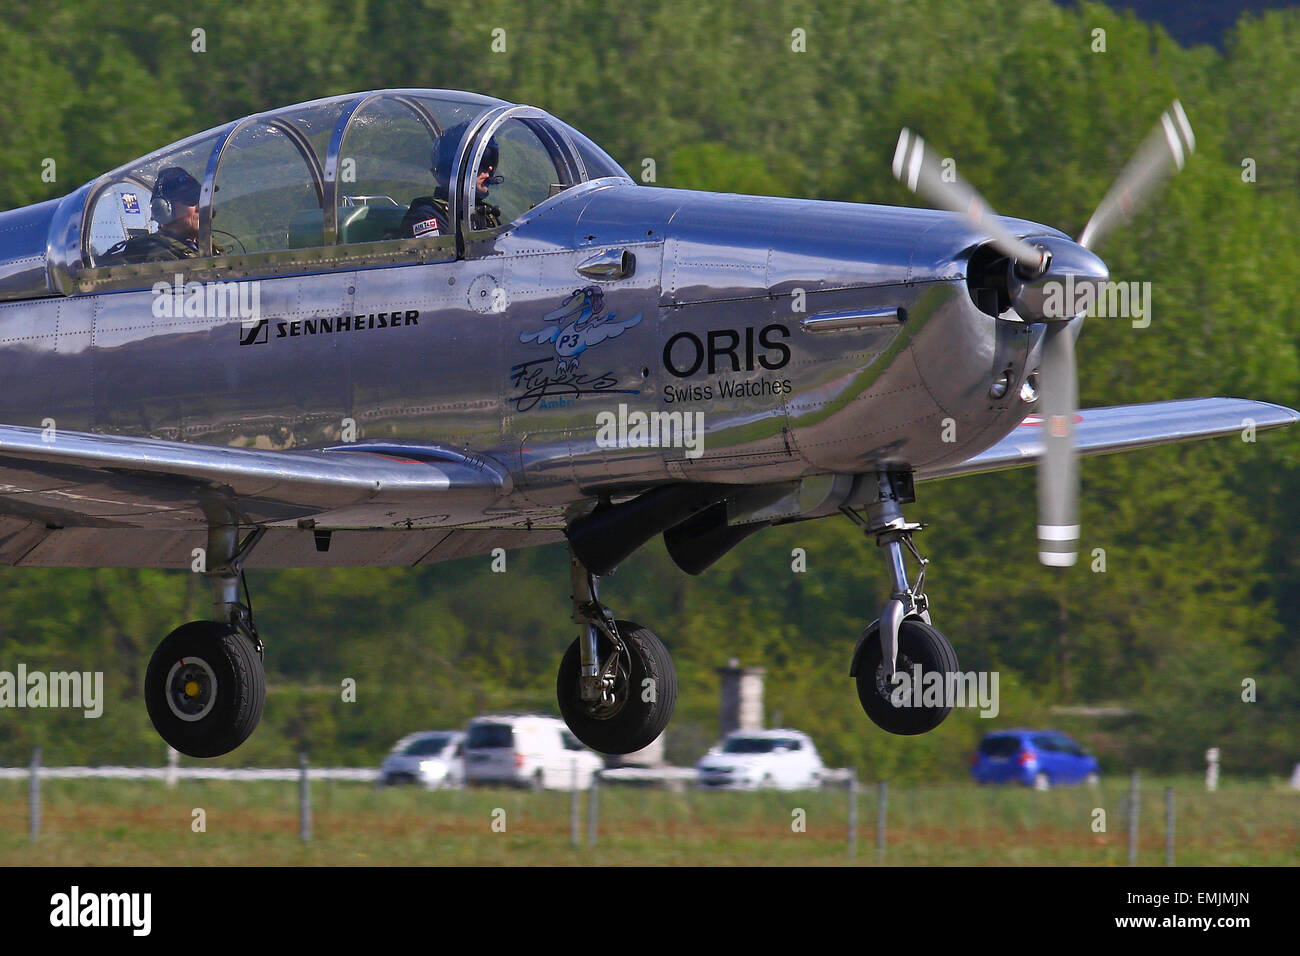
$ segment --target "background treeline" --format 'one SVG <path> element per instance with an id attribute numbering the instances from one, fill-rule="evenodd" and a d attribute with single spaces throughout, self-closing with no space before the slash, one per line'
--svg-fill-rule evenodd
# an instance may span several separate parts
<path id="1" fill-rule="evenodd" d="M 0 38 L 0 207 L 61 195 L 102 171 L 184 135 L 248 113 L 334 93 L 389 86 L 466 88 L 545 107 L 598 140 L 637 178 L 653 158 L 659 185 L 893 204 L 913 202 L 888 173 L 899 126 L 914 127 L 950 156 L 999 210 L 1078 232 L 1122 163 L 1171 99 L 1180 96 L 1197 131 L 1198 155 L 1157 204 L 1103 250 L 1115 278 L 1153 283 L 1153 322 L 1144 330 L 1114 319 L 1089 322 L 1079 356 L 1084 406 L 1208 395 L 1247 396 L 1300 405 L 1296 287 L 1300 277 L 1300 10 L 1243 18 L 1218 48 L 1178 46 L 1159 28 L 1095 4 L 859 0 L 837 3 L 666 0 L 654 3 L 315 0 L 253 5 L 196 0 L 173 12 L 138 3 L 9 3 Z M 677 573 L 657 542 L 618 571 L 603 593 L 620 615 L 651 625 L 674 649 L 683 684 L 669 755 L 692 761 L 716 736 L 717 667 L 731 657 L 768 667 L 768 717 L 810 731 L 831 763 L 894 779 L 960 775 L 979 733 L 993 726 L 1055 724 L 1099 750 L 1105 768 L 1194 769 L 1207 746 L 1220 746 L 1227 771 L 1282 774 L 1300 759 L 1300 428 L 1292 431 L 1087 461 L 1084 471 L 1084 553 L 1105 549 L 1106 570 L 1047 571 L 1035 562 L 1033 474 L 1028 470 L 923 486 L 910 515 L 924 521 L 936 622 L 956 643 L 963 666 L 1001 672 L 1002 714 L 995 722 L 960 713 L 925 739 L 892 739 L 862 715 L 846 668 L 854 641 L 885 595 L 883 565 L 874 545 L 841 519 L 765 531 L 697 580 Z M 270 695 L 263 727 L 229 762 L 283 764 L 302 745 L 321 763 L 372 763 L 403 732 L 459 724 L 483 708 L 554 708 L 554 667 L 571 634 L 563 547 L 511 554 L 506 574 L 492 574 L 487 557 L 417 570 L 255 573 L 250 581 L 269 652 Z M 0 569 L 0 667 L 103 669 L 108 683 L 105 717 L 0 710 L 0 765 L 25 761 L 38 741 L 51 762 L 161 762 L 164 747 L 149 727 L 139 689 L 150 650 L 178 622 L 207 614 L 208 592 L 185 573 Z M 1054 705 L 1119 704 L 1129 716 L 1104 720 L 1053 713 Z M 357 680 L 358 702 L 341 703 L 340 682 Z M 791 549 L 806 549 L 807 573 L 791 572 Z M 807 53 L 791 52 L 794 29 L 806 30 Z M 1258 683 L 1258 702 L 1241 701 L 1246 677 Z M 57 183 L 42 182 L 43 159 L 56 161 Z M 506 52 L 490 52 L 496 28 L 505 30 Z M 1106 52 L 1093 52 L 1095 28 L 1106 30 Z M 192 52 L 194 29 L 203 29 L 206 52 Z"/>

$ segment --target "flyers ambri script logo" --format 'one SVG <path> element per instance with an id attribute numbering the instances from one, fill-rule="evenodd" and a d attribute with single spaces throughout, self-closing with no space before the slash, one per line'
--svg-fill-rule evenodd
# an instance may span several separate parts
<path id="1" fill-rule="evenodd" d="M 308 336 L 346 334 L 395 329 L 418 325 L 419 310 L 408 310 L 403 312 L 399 311 L 294 320 L 281 320 L 261 319 L 240 325 L 240 345 L 267 344 L 270 340 Z"/>

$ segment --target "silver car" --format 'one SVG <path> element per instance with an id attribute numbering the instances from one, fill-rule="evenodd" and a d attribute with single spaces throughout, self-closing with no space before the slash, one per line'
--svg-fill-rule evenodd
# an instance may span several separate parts
<path id="1" fill-rule="evenodd" d="M 385 785 L 404 783 L 419 783 L 427 788 L 460 787 L 464 785 L 464 761 L 463 749 L 465 734 L 459 731 L 426 731 L 408 735 L 397 742 L 381 766 L 380 782 Z"/>

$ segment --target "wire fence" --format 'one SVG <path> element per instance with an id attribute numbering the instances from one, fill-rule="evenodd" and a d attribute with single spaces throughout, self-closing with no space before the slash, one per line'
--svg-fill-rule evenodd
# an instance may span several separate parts
<path id="1" fill-rule="evenodd" d="M 223 768 L 170 766 L 157 768 L 127 767 L 42 767 L 38 747 L 29 766 L 0 768 L 0 779 L 28 780 L 28 829 L 30 842 L 37 842 L 42 830 L 42 781 L 83 779 L 157 781 L 174 787 L 182 781 L 298 782 L 298 836 L 305 844 L 313 839 L 313 782 L 378 783 L 381 772 L 371 768 L 312 768 L 303 753 L 296 768 Z M 845 859 L 858 859 L 860 831 L 870 832 L 874 821 L 874 846 L 869 858 L 880 864 L 889 862 L 891 840 L 909 839 L 917 832 L 934 833 L 936 823 L 953 824 L 951 812 L 940 806 L 936 788 L 908 788 L 904 805 L 891 808 L 891 789 L 884 780 L 864 788 L 850 770 L 828 773 L 822 793 L 801 795 L 799 802 L 816 806 L 823 819 L 841 819 Z M 576 766 L 568 806 L 569 843 L 574 847 L 598 845 L 603 826 L 633 824 L 622 804 L 616 820 L 602 820 L 602 790 L 621 785 L 620 789 L 655 787 L 682 791 L 696 776 L 690 768 L 621 768 L 593 774 L 585 791 L 579 789 Z M 1128 863 L 1152 862 L 1150 852 L 1142 859 L 1142 816 L 1144 797 L 1139 774 L 1134 770 L 1118 802 L 1126 842 Z M 1163 795 L 1163 863 L 1176 865 L 1177 805 L 1174 787 L 1165 786 Z M 997 828 L 1001 821 L 977 812 L 970 819 L 975 825 Z M 1074 799 L 1074 817 L 1089 810 L 1086 788 L 1080 788 L 1083 800 Z M 1041 828 L 1038 817 L 1018 820 L 1022 830 L 1031 833 Z M 944 839 L 954 839 L 953 829 L 941 830 Z M 807 812 L 796 807 L 794 829 L 798 830 L 798 814 Z M 1104 812 L 1100 831 L 1105 833 Z M 1144 798 L 1151 807 L 1152 794 Z"/>

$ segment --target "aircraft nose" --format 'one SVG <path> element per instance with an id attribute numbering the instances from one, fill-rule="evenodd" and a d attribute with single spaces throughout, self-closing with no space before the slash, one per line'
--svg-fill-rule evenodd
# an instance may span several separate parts
<path id="1" fill-rule="evenodd" d="M 1046 252 L 1050 258 L 1044 271 L 1038 276 L 1027 276 L 1016 266 L 1012 266 L 1008 290 L 1017 313 L 1027 321 L 1068 320 L 1086 311 L 1109 279 L 1109 271 L 1104 261 L 1089 249 L 1071 240 L 1058 237 L 1044 237 L 1027 241 Z"/>
<path id="2" fill-rule="evenodd" d="M 1058 240 L 1055 244 L 1060 251 L 1052 253 L 1054 260 L 1059 259 L 1059 263 L 1054 261 L 1048 271 L 1061 270 L 1075 277 L 1076 282 L 1087 281 L 1103 283 L 1109 280 L 1108 267 L 1102 259 L 1089 249 L 1075 242 Z"/>

